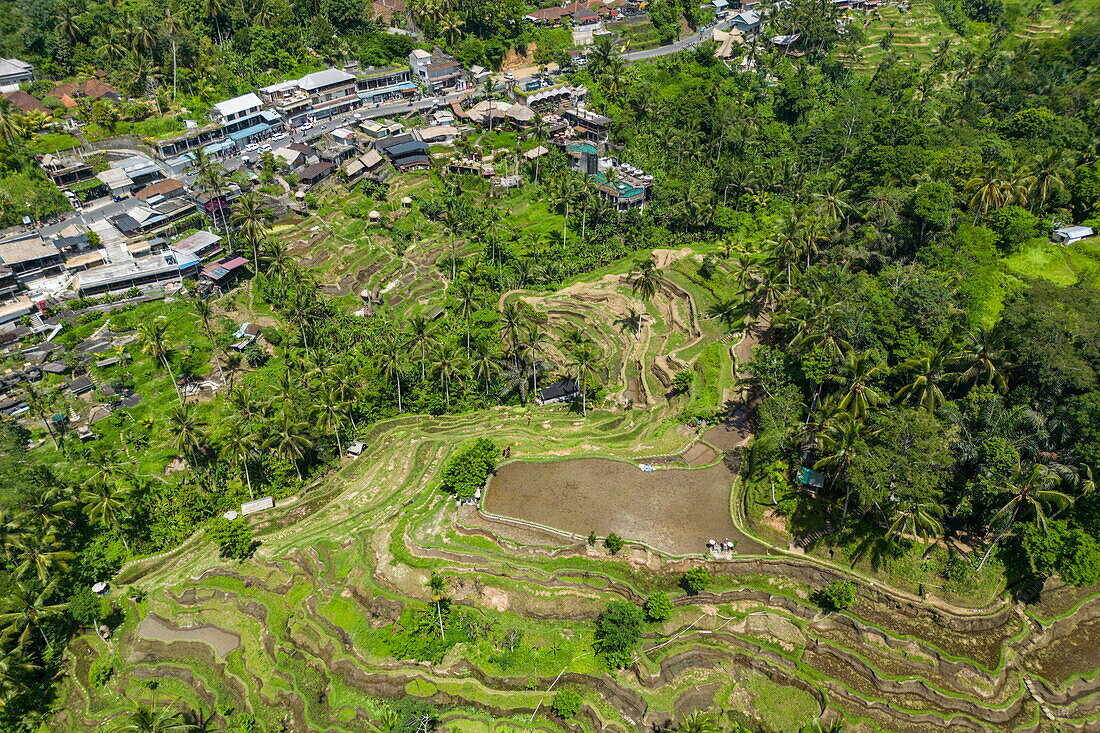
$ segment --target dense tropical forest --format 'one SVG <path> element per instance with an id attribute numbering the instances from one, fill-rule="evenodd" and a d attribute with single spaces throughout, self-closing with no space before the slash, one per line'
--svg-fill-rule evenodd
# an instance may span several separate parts
<path id="1" fill-rule="evenodd" d="M 367 437 L 372 425 L 408 415 L 450 417 L 530 404 L 539 387 L 562 376 L 580 380 L 575 420 L 610 406 L 615 377 L 586 329 L 551 330 L 544 312 L 504 296 L 512 290 L 556 291 L 585 276 L 624 269 L 628 290 L 646 304 L 674 277 L 652 250 L 690 248 L 702 256 L 687 276 L 712 297 L 705 314 L 725 335 L 758 325 L 765 333 L 739 385 L 754 407 L 754 432 L 737 476 L 754 520 L 771 514 L 827 539 L 829 559 L 900 584 L 916 565 L 952 600 L 986 603 L 1007 593 L 1023 598 L 1050 576 L 1083 588 L 1100 580 L 1100 289 L 1098 250 L 1072 251 L 1047 241 L 1053 227 L 1100 222 L 1100 17 L 1083 15 L 1056 37 L 1034 41 L 1012 35 L 1031 8 L 995 0 L 936 4 L 936 11 L 964 40 L 935 47 L 924 65 L 911 63 L 882 38 L 881 59 L 868 74 L 851 69 L 862 30 L 845 39 L 820 3 L 798 0 L 769 15 L 768 31 L 802 30 L 807 54 L 794 60 L 763 41 L 743 48 L 760 73 L 742 73 L 714 56 L 714 43 L 642 64 L 627 64 L 609 42 L 596 43 L 586 67 L 570 69 L 570 81 L 589 86 L 591 106 L 611 118 L 615 154 L 655 176 L 654 198 L 645 211 L 620 213 L 558 152 L 525 164 L 514 134 L 510 161 L 527 174 L 523 211 L 490 197 L 484 181 L 425 173 L 410 186 L 417 208 L 386 232 L 393 261 L 429 240 L 441 253 L 430 276 L 446 282 L 427 310 L 360 318 L 331 296 L 254 190 L 238 200 L 230 217 L 214 223 L 253 265 L 254 277 L 215 305 L 194 296 L 78 316 L 60 337 L 76 345 L 101 327 L 133 334 L 132 365 L 114 387 L 141 385 L 148 398 L 137 417 L 116 414 L 101 441 L 83 445 L 52 419 L 68 407 L 58 390 L 27 388 L 31 421 L 0 421 L 0 731 L 49 730 L 70 639 L 89 630 L 120 627 L 127 601 L 144 602 L 140 586 L 111 601 L 90 591 L 130 560 L 176 549 L 204 525 L 227 561 L 248 559 L 259 546 L 245 526 L 215 519 L 252 497 L 300 495 L 323 483 L 354 437 Z M 15 2 L 0 6 L 0 55 L 27 58 L 53 80 L 98 70 L 150 106 L 112 112 L 172 129 L 188 110 L 330 62 L 400 63 L 414 46 L 410 36 L 387 33 L 360 0 Z M 505 54 L 535 41 L 557 54 L 567 42 L 519 20 L 530 8 L 516 1 L 410 2 L 410 18 L 423 37 L 467 63 L 498 67 Z M 431 572 L 427 601 L 405 615 L 403 635 L 382 645 L 395 659 L 439 660 L 454 646 L 494 638 L 448 599 L 447 578 Z M 46 124 L 4 108 L 0 121 L 1 206 L 21 216 L 20 201 L 43 215 L 66 204 L 33 165 L 37 132 Z M 655 590 L 644 604 L 612 600 L 595 623 L 594 650 L 605 671 L 632 665 L 644 626 L 671 618 L 669 595 Z M 433 485 L 467 499 L 491 471 L 499 445 L 476 443 L 454 456 Z M 310 197 L 315 216 L 363 220 L 373 208 L 398 197 L 384 185 L 359 184 L 337 200 Z M 440 722 L 434 706 L 406 700 L 380 713 L 378 730 L 430 730 Z M 236 324 L 226 312 L 261 314 L 268 348 L 227 350 Z M 139 702 L 122 730 L 184 730 L 174 709 L 160 712 Z M 218 372 L 229 389 L 208 401 L 187 401 L 178 384 Z M 684 404 L 663 418 L 681 424 L 722 421 L 728 406 Z M 698 7 L 655 2 L 650 13 L 667 27 L 700 24 Z M 219 192 L 233 177 L 201 154 L 194 161 L 201 189 Z M 673 579 L 689 595 L 705 591 L 712 579 L 700 568 Z M 842 584 L 818 599 L 833 612 L 852 605 Z M 706 377 L 686 369 L 670 393 L 698 391 Z M 581 702 L 562 692 L 552 710 L 562 720 L 575 716 Z M 237 730 L 263 730 L 248 713 L 219 712 Z M 696 714 L 680 730 L 718 730 L 710 719 Z M 824 476 L 813 490 L 797 485 L 801 468 Z M 524 141 L 545 142 L 549 129 L 537 118 Z M 640 333 L 643 312 L 622 316 L 624 330 Z M 89 121 L 117 124 L 87 104 Z M 603 544 L 613 556 L 621 539 L 611 533 Z"/>

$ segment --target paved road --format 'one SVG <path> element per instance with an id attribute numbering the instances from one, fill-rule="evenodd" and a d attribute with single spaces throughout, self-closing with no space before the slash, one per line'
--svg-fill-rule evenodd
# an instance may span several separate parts
<path id="1" fill-rule="evenodd" d="M 711 27 L 707 26 L 693 35 L 668 45 L 646 50 L 623 54 L 622 58 L 627 61 L 642 61 L 669 54 L 675 53 L 692 47 L 711 36 Z M 732 25 L 732 20 L 727 18 L 713 25 L 720 30 L 728 30 Z"/>

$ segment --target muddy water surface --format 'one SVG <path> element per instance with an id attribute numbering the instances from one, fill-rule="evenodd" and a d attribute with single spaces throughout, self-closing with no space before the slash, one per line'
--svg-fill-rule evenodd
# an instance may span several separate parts
<path id="1" fill-rule="evenodd" d="M 501 467 L 489 485 L 484 508 L 495 514 L 536 522 L 580 535 L 596 532 L 601 537 L 613 532 L 629 540 L 638 540 L 667 553 L 684 554 L 705 552 L 707 539 L 737 541 L 737 553 L 764 554 L 765 548 L 738 532 L 730 519 L 729 494 L 733 476 L 723 465 L 699 469 L 660 468 L 650 473 L 644 472 L 635 464 L 606 459 L 585 458 L 550 462 L 514 462 Z"/>

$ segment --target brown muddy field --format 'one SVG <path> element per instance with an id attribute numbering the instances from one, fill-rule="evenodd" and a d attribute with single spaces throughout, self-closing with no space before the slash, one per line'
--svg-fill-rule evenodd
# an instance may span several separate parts
<path id="1" fill-rule="evenodd" d="M 1071 633 L 1056 639 L 1046 647 L 1037 652 L 1034 657 L 1028 661 L 1027 667 L 1046 680 L 1056 685 L 1061 685 L 1069 681 L 1071 677 L 1079 675 L 1090 678 L 1100 666 L 1100 619 L 1092 619 L 1082 623 Z"/>
<path id="2" fill-rule="evenodd" d="M 155 614 L 151 614 L 142 620 L 137 629 L 137 635 L 145 639 L 170 643 L 180 641 L 195 641 L 205 643 L 212 647 L 218 657 L 223 657 L 233 651 L 240 646 L 240 638 L 237 634 L 229 632 L 213 626 L 205 625 L 179 628 L 171 625 Z"/>
<path id="3" fill-rule="evenodd" d="M 766 554 L 766 549 L 737 531 L 730 518 L 729 494 L 733 476 L 723 465 L 702 469 L 659 468 L 651 473 L 642 472 L 636 464 L 597 458 L 584 458 L 550 462 L 514 462 L 501 467 L 488 488 L 484 507 L 491 513 L 539 523 L 579 535 L 616 533 L 628 540 L 635 540 L 672 554 L 705 553 L 708 539 L 737 541 L 736 552 L 744 554 Z"/>

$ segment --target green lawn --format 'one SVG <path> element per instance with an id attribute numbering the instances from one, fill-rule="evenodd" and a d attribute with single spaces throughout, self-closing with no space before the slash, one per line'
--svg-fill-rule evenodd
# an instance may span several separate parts
<path id="1" fill-rule="evenodd" d="M 1031 279 L 1047 279 L 1060 285 L 1071 285 L 1079 283 L 1096 284 L 1100 278 L 1100 237 L 1093 237 L 1064 247 L 1046 238 L 1037 238 L 1029 241 L 1017 252 L 1005 259 L 1006 268 L 1012 274 Z"/>
<path id="2" fill-rule="evenodd" d="M 35 154 L 57 153 L 63 151 L 72 149 L 80 146 L 79 140 L 71 135 L 60 133 L 40 133 L 29 146 Z"/>

